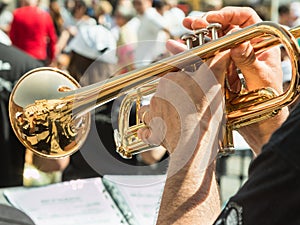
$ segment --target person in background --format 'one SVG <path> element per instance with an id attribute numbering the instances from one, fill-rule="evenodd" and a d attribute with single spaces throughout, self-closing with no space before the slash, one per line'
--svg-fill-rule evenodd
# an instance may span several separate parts
<path id="1" fill-rule="evenodd" d="M 167 10 L 167 5 L 166 1 L 162 0 L 153 0 L 152 7 L 154 7 L 161 16 L 163 16 Z"/>
<path id="2" fill-rule="evenodd" d="M 137 40 L 137 31 L 135 27 L 131 25 L 131 21 L 135 15 L 135 12 L 131 5 L 123 4 L 119 5 L 115 11 L 114 18 L 116 26 L 112 29 L 112 33 L 116 36 L 117 44 L 117 48 L 118 66 L 120 74 L 130 71 L 134 69 L 134 53 L 135 47 Z"/>
<path id="3" fill-rule="evenodd" d="M 283 107 L 279 113 L 272 118 L 238 129 L 253 150 L 255 155 L 249 171 L 249 179 L 242 187 L 227 203 L 221 212 L 219 192 L 215 176 L 215 161 L 219 144 L 220 134 L 223 125 L 224 105 L 223 107 L 225 75 L 229 77 L 229 85 L 232 90 L 237 89 L 237 74 L 229 72 L 228 67 L 232 60 L 239 69 L 243 72 L 249 91 L 264 87 L 273 87 L 279 94 L 283 93 L 280 51 L 279 47 L 275 47 L 256 55 L 250 42 L 246 42 L 220 54 L 201 65 L 198 70 L 192 73 L 178 72 L 168 74 L 161 79 L 150 105 L 141 109 L 140 116 L 148 127 L 138 131 L 138 135 L 147 143 L 154 144 L 163 144 L 168 150 L 170 154 L 170 160 L 167 178 L 161 202 L 157 223 L 161 225 L 170 224 L 213 224 L 217 225 L 228 224 L 262 225 L 269 224 L 299 224 L 299 215 L 290 209 L 299 207 L 299 192 L 300 184 L 299 173 L 299 130 L 299 103 L 287 119 L 289 112 L 287 107 Z M 226 7 L 218 11 L 209 12 L 201 18 L 187 18 L 183 21 L 186 27 L 193 30 L 202 28 L 213 22 L 217 22 L 222 24 L 224 35 L 237 27 L 243 28 L 262 21 L 252 8 Z M 187 49 L 176 42 L 170 41 L 168 46 L 174 54 Z M 269 207 L 274 204 L 279 207 Z"/>
<path id="4" fill-rule="evenodd" d="M 300 2 L 298 1 L 292 1 L 290 4 L 290 10 L 292 21 L 291 27 L 300 25 Z"/>
<path id="5" fill-rule="evenodd" d="M 105 0 L 100 0 L 97 5 L 96 3 L 94 6 L 94 14 L 97 19 L 98 24 L 100 24 L 104 26 L 109 29 L 111 29 L 114 25 L 112 17 L 113 8 L 110 2 Z"/>
<path id="6" fill-rule="evenodd" d="M 223 6 L 223 1 L 221 0 L 205 0 L 203 1 L 202 2 L 202 10 L 205 12 L 216 10 L 220 10 Z"/>
<path id="7" fill-rule="evenodd" d="M 91 25 L 81 26 L 76 35 L 69 43 L 65 50 L 70 56 L 70 63 L 67 70 L 82 86 L 90 85 L 108 79 L 115 71 L 115 64 L 117 63 L 116 52 L 116 41 L 110 30 L 99 24 L 97 25 Z M 91 126 L 97 125 L 97 129 L 99 129 L 99 138 L 104 142 L 104 147 L 100 146 L 95 146 L 101 150 L 99 151 L 108 151 L 115 152 L 115 149 L 113 137 L 113 133 L 110 116 L 111 105 L 105 104 L 95 110 L 92 121 Z M 88 148 L 84 146 L 89 146 L 90 142 L 90 135 L 81 149 L 70 157 L 70 163 L 63 173 L 63 180 L 67 180 L 100 176 L 85 160 L 82 155 L 82 150 Z"/>
<path id="8" fill-rule="evenodd" d="M 299 26 L 300 24 L 300 2 L 296 1 L 294 1 L 290 3 L 290 10 L 292 18 L 292 27 Z M 298 38 L 298 43 L 300 47 L 300 38 Z"/>
<path id="9" fill-rule="evenodd" d="M 68 28 L 68 27 L 73 25 L 74 23 L 74 19 L 72 13 L 74 9 L 75 5 L 75 1 L 73 0 L 65 0 L 62 6 L 61 7 L 61 13 L 64 23 L 64 28 Z"/>
<path id="10" fill-rule="evenodd" d="M 8 106 L 10 93 L 15 84 L 21 76 L 30 70 L 43 66 L 43 64 L 26 53 L 13 46 L 7 45 L 2 43 L 0 38 L 0 115 L 1 119 L 0 128 L 1 130 L 0 135 L 1 151 L 0 166 L 0 187 L 18 186 L 23 185 L 23 177 L 25 158 L 25 148 L 17 138 L 13 131 L 9 121 Z M 46 172 L 60 171 L 64 170 L 70 160 L 67 158 L 60 160 L 50 160 L 38 157 L 35 154 L 32 159 L 33 164 L 40 170 Z"/>
<path id="11" fill-rule="evenodd" d="M 55 32 L 55 28 L 49 13 L 43 10 L 38 7 L 39 0 L 24 0 L 24 6 L 21 7 L 14 10 L 13 15 L 13 19 L 10 30 L 9 35 L 13 45 L 20 49 L 24 51 L 36 59 L 40 61 L 45 65 L 50 65 L 53 61 L 56 55 L 56 45 L 57 37 Z"/>
<path id="12" fill-rule="evenodd" d="M 292 74 L 292 68 L 291 64 L 290 59 L 285 48 L 282 46 L 280 47 L 281 53 L 281 63 L 283 74 L 283 87 L 285 91 L 288 87 L 289 87 Z M 289 4 L 282 4 L 284 5 L 280 5 L 278 9 L 279 18 L 278 19 L 278 23 L 284 26 L 285 26 L 286 29 L 290 29 L 292 27 L 293 23 L 293 17 L 291 11 L 291 5 Z M 291 106 L 290 104 L 290 108 L 293 108 L 294 103 Z"/>
<path id="13" fill-rule="evenodd" d="M 66 3 L 69 8 L 65 8 L 63 11 L 63 17 L 65 22 L 66 22 L 64 26 L 65 27 L 63 31 L 62 31 L 57 43 L 57 50 L 56 50 L 58 61 L 60 58 L 61 54 L 63 54 L 67 45 L 77 34 L 80 28 L 80 27 L 88 25 L 96 25 L 97 23 L 96 19 L 92 17 L 87 14 L 87 6 L 84 0 L 68 0 Z M 60 62 L 57 63 L 60 64 Z M 64 66 L 67 67 L 67 65 Z"/>
<path id="14" fill-rule="evenodd" d="M 49 12 L 54 24 L 57 37 L 59 37 L 64 28 L 64 21 L 63 17 L 61 13 L 61 8 L 58 1 L 56 0 L 50 0 L 49 5 Z"/>
<path id="15" fill-rule="evenodd" d="M 278 9 L 278 22 L 279 24 L 287 26 L 288 28 L 292 26 L 292 18 L 290 10 L 290 6 L 287 4 L 283 4 L 285 5 L 280 5 Z"/>
<path id="16" fill-rule="evenodd" d="M 0 43 L 7 45 L 11 45 L 11 41 L 9 37 L 4 31 L 0 30 Z"/>
<path id="17" fill-rule="evenodd" d="M 137 33 L 138 44 L 135 53 L 135 67 L 138 68 L 142 66 L 146 66 L 156 60 L 160 56 L 166 54 L 165 41 L 170 38 L 170 34 L 167 22 L 162 15 L 160 15 L 152 5 L 153 4 L 152 0 L 134 0 L 133 5 L 137 13 L 137 17 L 139 20 L 139 24 L 138 28 Z"/>
<path id="18" fill-rule="evenodd" d="M 13 17 L 12 13 L 8 10 L 6 10 L 6 7 L 10 4 L 10 0 L 1 0 L 0 3 L 0 29 L 6 33 L 7 35 L 10 29 L 10 25 L 12 21 Z"/>
<path id="19" fill-rule="evenodd" d="M 82 85 L 87 85 L 98 82 L 105 79 L 109 77 L 113 74 L 116 62 L 116 57 L 115 53 L 116 49 L 116 41 L 112 34 L 110 30 L 101 25 L 87 25 L 80 28 L 76 36 L 72 39 L 68 45 L 65 50 L 70 56 L 70 63 L 67 69 L 72 76 L 78 81 L 83 82 Z M 84 74 L 93 63 L 99 64 L 98 70 L 88 76 L 84 77 Z M 83 78 L 87 79 L 89 80 L 83 80 Z M 105 53 L 111 53 L 106 55 Z"/>
<path id="20" fill-rule="evenodd" d="M 169 25 L 169 29 L 171 34 L 174 39 L 178 39 L 185 33 L 189 31 L 184 27 L 182 22 L 185 17 L 185 13 L 180 9 L 176 6 L 178 6 L 178 1 L 176 0 L 166 0 L 168 10 L 164 13 L 164 17 L 165 17 Z"/>
<path id="21" fill-rule="evenodd" d="M 76 27 L 80 27 L 82 25 L 93 25 L 97 24 L 97 23 L 96 19 L 93 18 L 87 14 L 87 7 L 88 9 L 86 2 L 82 0 L 75 0 L 74 9 L 73 7 L 72 15 L 74 19 L 74 24 Z"/>

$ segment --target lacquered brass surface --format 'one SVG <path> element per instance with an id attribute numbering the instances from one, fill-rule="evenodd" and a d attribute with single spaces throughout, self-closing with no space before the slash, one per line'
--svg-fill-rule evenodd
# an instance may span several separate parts
<path id="1" fill-rule="evenodd" d="M 299 77 L 297 73 L 299 54 L 299 48 L 294 37 L 300 37 L 300 27 L 287 31 L 277 24 L 269 22 L 262 22 L 233 33 L 150 65 L 146 67 L 88 86 L 75 90 L 78 86 L 72 78 L 60 71 L 50 68 L 43 68 L 32 71 L 23 76 L 16 85 L 12 93 L 9 107 L 11 123 L 17 136 L 27 148 L 45 157 L 61 157 L 71 154 L 81 146 L 87 135 L 89 128 L 89 111 L 100 105 L 138 89 L 143 90 L 142 86 L 155 80 L 169 72 L 181 70 L 201 60 L 205 61 L 221 52 L 232 48 L 246 41 L 259 38 L 264 40 L 254 46 L 257 53 L 279 44 L 285 46 L 292 63 L 292 78 L 290 87 L 284 94 L 274 97 L 274 93 L 268 89 L 254 91 L 253 93 L 241 93 L 234 96 L 230 94 L 225 96 L 227 121 L 226 128 L 229 132 L 225 135 L 223 145 L 225 150 L 230 151 L 234 148 L 231 131 L 274 115 L 283 107 L 291 103 L 299 93 Z M 136 139 L 136 129 L 145 125 L 140 123 L 124 132 L 124 123 L 116 136 L 119 151 L 125 158 L 130 158 L 132 154 L 136 154 L 148 148 L 139 140 L 135 140 L 132 147 L 130 139 Z M 124 103 L 128 109 L 133 100 L 128 96 L 129 103 Z M 127 111 L 120 119 L 122 123 L 128 115 Z M 260 96 L 261 92 L 267 92 L 266 96 Z M 120 138 L 129 138 L 129 141 L 120 140 Z M 145 92 L 149 92 L 149 88 L 144 88 Z"/>
<path id="2" fill-rule="evenodd" d="M 88 133 L 90 125 L 90 117 L 89 113 L 76 118 L 72 112 L 75 104 L 75 100 L 72 96 L 65 97 L 81 86 L 70 76 L 61 71 L 51 68 L 39 68 L 29 72 L 22 77 L 16 85 L 11 94 L 9 105 L 10 120 L 14 131 L 19 139 L 25 147 L 42 156 L 47 157 L 60 157 L 68 155 L 79 149 L 84 142 Z"/>

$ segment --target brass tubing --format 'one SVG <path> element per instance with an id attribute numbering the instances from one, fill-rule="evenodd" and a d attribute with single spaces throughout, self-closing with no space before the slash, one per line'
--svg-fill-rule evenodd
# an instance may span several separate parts
<path id="1" fill-rule="evenodd" d="M 95 107 L 94 103 L 97 102 L 97 105 L 101 105 L 122 95 L 127 93 L 133 87 L 135 88 L 152 81 L 164 75 L 169 72 L 173 72 L 178 71 L 188 65 L 195 63 L 201 59 L 206 60 L 221 52 L 234 47 L 244 42 L 265 34 L 270 33 L 277 36 L 275 29 L 282 29 L 279 25 L 269 22 L 263 22 L 248 27 L 213 41 L 178 54 L 150 65 L 145 68 L 138 69 L 110 79 L 106 81 L 83 87 L 75 91 L 75 95 L 70 97 L 71 99 L 75 99 L 76 104 L 74 105 L 74 109 L 84 106 L 85 111 L 89 111 L 89 107 Z M 300 35 L 300 27 L 293 29 L 294 34 Z M 281 43 L 276 38 L 271 41 L 277 44 Z M 260 48 L 265 48 L 265 46 L 260 46 Z M 88 105 L 92 102 L 92 106 Z"/>
<path id="2" fill-rule="evenodd" d="M 215 40 L 152 64 L 146 67 L 121 75 L 111 78 L 103 82 L 97 83 L 84 87 L 76 89 L 78 86 L 70 76 L 52 68 L 41 68 L 31 71 L 19 80 L 11 94 L 9 106 L 10 118 L 13 128 L 17 136 L 26 147 L 43 156 L 53 158 L 60 157 L 71 154 L 77 150 L 82 144 L 87 135 L 89 127 L 89 117 L 86 113 L 97 107 L 106 103 L 122 95 L 126 94 L 151 82 L 168 73 L 181 70 L 202 60 L 205 61 L 221 52 L 231 49 L 242 43 L 258 38 L 273 37 L 254 45 L 256 53 L 263 51 L 280 43 L 284 45 L 290 57 L 292 65 L 292 78 L 289 90 L 283 94 L 268 101 L 263 103 L 258 102 L 252 105 L 242 106 L 227 113 L 227 125 L 234 128 L 245 124 L 249 120 L 257 121 L 260 116 L 271 113 L 292 102 L 294 98 L 298 95 L 299 78 L 297 73 L 299 54 L 299 48 L 294 38 L 300 37 L 300 26 L 288 32 L 279 25 L 271 22 L 261 22 Z M 61 92 L 59 87 L 57 89 L 48 87 L 51 83 L 47 84 L 47 88 L 43 92 L 53 90 L 55 93 L 39 98 L 39 91 L 41 87 L 34 89 L 30 82 L 34 80 L 36 75 L 45 72 L 47 75 L 50 80 L 62 73 L 64 85 L 68 79 L 72 90 Z M 55 79 L 50 82 L 59 86 Z M 27 95 L 32 96 L 26 100 Z M 35 81 L 38 87 L 39 83 Z M 25 85 L 21 86 L 24 81 Z M 28 92 L 25 87 L 29 88 Z M 18 91 L 20 87 L 22 91 Z M 14 96 L 17 92 L 18 96 Z M 60 135 L 59 131 L 63 131 Z"/>

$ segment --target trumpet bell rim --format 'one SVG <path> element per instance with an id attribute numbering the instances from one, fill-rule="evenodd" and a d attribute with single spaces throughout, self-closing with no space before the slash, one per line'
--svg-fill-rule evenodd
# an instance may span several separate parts
<path id="1" fill-rule="evenodd" d="M 78 150 L 83 144 L 87 137 L 90 126 L 90 113 L 87 113 L 79 118 L 74 119 L 72 116 L 72 105 L 75 100 L 65 101 L 64 97 L 74 90 L 80 88 L 80 84 L 71 76 L 63 71 L 54 68 L 46 67 L 42 67 L 30 71 L 23 75 L 18 81 L 11 92 L 9 104 L 9 116 L 12 127 L 17 137 L 25 147 L 42 157 L 51 158 L 61 158 L 72 154 Z"/>

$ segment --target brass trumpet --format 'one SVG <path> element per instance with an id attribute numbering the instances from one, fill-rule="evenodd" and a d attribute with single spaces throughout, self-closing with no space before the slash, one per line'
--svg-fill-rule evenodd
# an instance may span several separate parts
<path id="1" fill-rule="evenodd" d="M 234 96 L 225 94 L 226 114 L 227 120 L 222 148 L 219 153 L 226 154 L 234 149 L 232 130 L 276 115 L 281 108 L 289 104 L 299 95 L 299 76 L 297 72 L 299 55 L 299 48 L 295 39 L 300 37 L 300 27 L 287 31 L 279 25 L 271 22 L 261 22 L 189 50 L 154 63 L 147 67 L 140 69 L 88 86 L 79 88 L 79 84 L 69 75 L 59 70 L 52 68 L 39 68 L 26 73 L 15 86 L 10 97 L 9 109 L 11 125 L 17 136 L 26 148 L 43 157 L 54 158 L 62 157 L 72 154 L 80 148 L 88 135 L 90 124 L 90 111 L 95 108 L 123 95 L 127 95 L 122 105 L 119 120 L 121 124 L 119 129 L 115 131 L 117 150 L 123 157 L 129 158 L 133 155 L 151 148 L 138 138 L 136 131 L 145 124 L 139 122 L 130 128 L 127 124 L 130 109 L 136 97 L 155 92 L 155 81 L 167 73 L 180 70 L 196 63 L 201 59 L 205 61 L 221 52 L 232 48 L 242 43 L 259 37 L 263 40 L 254 46 L 256 54 L 281 43 L 284 46 L 290 58 L 292 67 L 292 77 L 289 89 L 281 95 L 275 96 L 273 92 L 267 88 L 245 93 L 241 93 Z"/>

